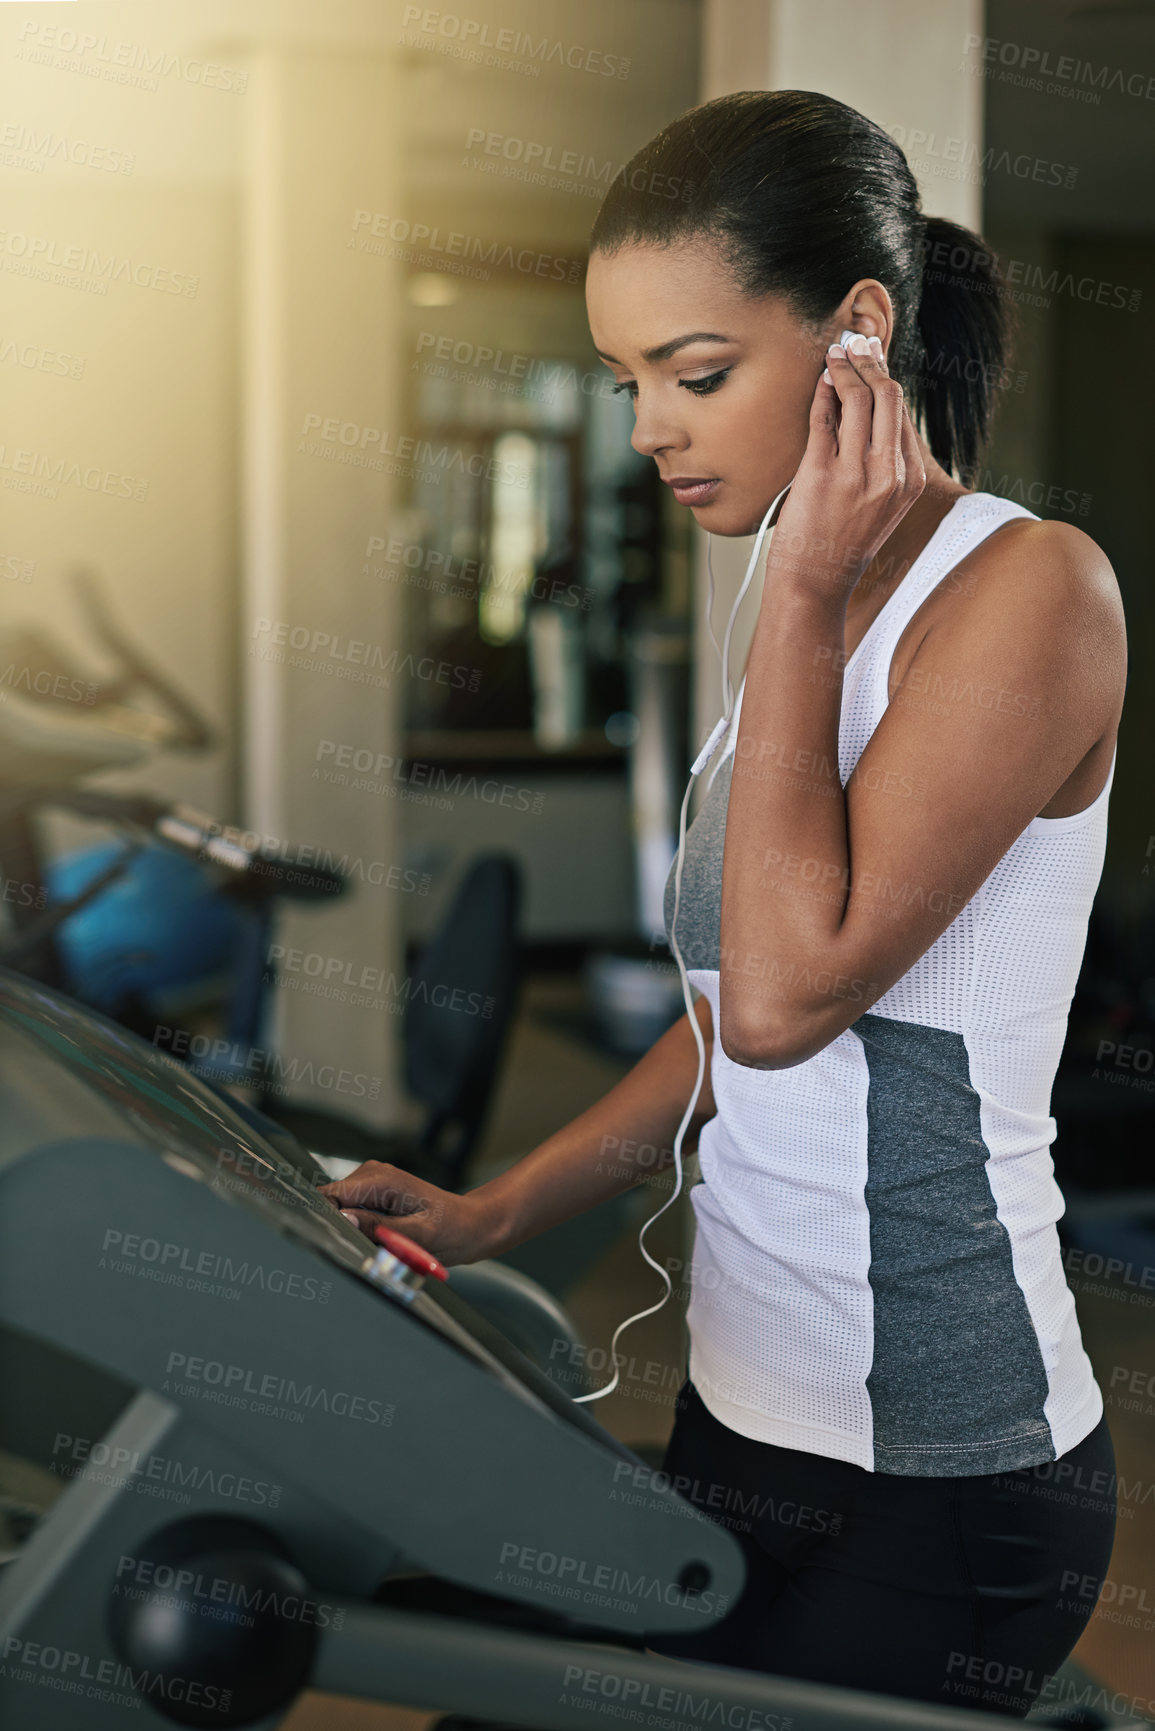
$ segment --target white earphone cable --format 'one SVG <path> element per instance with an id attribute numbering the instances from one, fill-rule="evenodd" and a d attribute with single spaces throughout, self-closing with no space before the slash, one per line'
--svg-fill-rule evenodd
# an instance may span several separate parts
<path id="1" fill-rule="evenodd" d="M 618 1384 L 616 1341 L 629 1325 L 660 1310 L 673 1292 L 668 1270 L 652 1258 L 643 1241 L 648 1229 L 681 1193 L 683 1180 L 682 1141 L 697 1104 L 705 1072 L 705 1046 L 691 996 L 689 976 L 676 937 L 676 930 L 684 852 L 688 801 L 696 777 L 705 769 L 730 725 L 735 701 L 729 669 L 730 645 L 737 614 L 751 582 L 769 523 L 793 482 L 793 477 L 775 498 L 761 522 L 742 585 L 735 600 L 721 647 L 713 633 L 712 616 L 715 587 L 711 558 L 711 539 L 707 535 L 707 566 L 709 581 L 706 621 L 708 633 L 721 662 L 724 710 L 693 765 L 680 808 L 678 848 L 675 857 L 675 893 L 669 940 L 679 968 L 683 997 L 698 1053 L 698 1067 L 694 1089 L 677 1130 L 673 1146 L 676 1182 L 670 1196 L 644 1223 L 638 1235 L 639 1246 L 646 1261 L 664 1278 L 666 1290 L 659 1302 L 620 1323 L 611 1340 L 610 1356 L 615 1368 L 611 1383 L 593 1393 L 574 1397 L 577 1402 L 593 1401 L 611 1393 Z"/>

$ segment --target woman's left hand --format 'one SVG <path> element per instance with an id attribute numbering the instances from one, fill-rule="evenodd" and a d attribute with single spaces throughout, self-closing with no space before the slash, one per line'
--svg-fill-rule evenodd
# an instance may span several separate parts
<path id="1" fill-rule="evenodd" d="M 809 420 L 809 437 L 804 456 L 776 524 L 767 565 L 767 576 L 845 604 L 859 577 L 925 487 L 925 470 L 901 386 L 889 377 L 880 340 L 857 337 L 853 353 L 833 344 L 827 355 L 827 373 L 817 382 Z"/>

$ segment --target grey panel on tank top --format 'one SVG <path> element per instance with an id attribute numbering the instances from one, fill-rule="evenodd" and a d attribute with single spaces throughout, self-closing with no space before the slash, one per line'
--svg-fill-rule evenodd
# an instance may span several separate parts
<path id="1" fill-rule="evenodd" d="M 676 937 L 687 969 L 720 970 L 720 905 L 725 829 L 734 753 L 730 752 L 719 767 L 695 817 L 687 830 L 678 908 Z M 670 866 L 664 892 L 664 918 L 667 941 L 672 937 L 676 860 Z"/>
<path id="2" fill-rule="evenodd" d="M 851 1026 L 862 1044 L 868 1066 L 866 1203 L 869 1211 L 871 1259 L 868 1276 L 873 1291 L 874 1356 L 866 1382 L 873 1412 L 875 1469 L 899 1474 L 952 1475 L 1003 1471 L 1006 1457 L 1028 1452 L 1034 1461 L 1056 1458 L 1044 1407 L 1049 1392 L 1046 1370 L 1024 1295 L 1015 1278 L 1009 1236 L 997 1213 L 987 1174 L 978 1092 L 971 1086 L 965 1040 L 957 1033 L 866 1013 Z M 943 1437 L 960 1439 L 958 1449 L 940 1446 Z"/>

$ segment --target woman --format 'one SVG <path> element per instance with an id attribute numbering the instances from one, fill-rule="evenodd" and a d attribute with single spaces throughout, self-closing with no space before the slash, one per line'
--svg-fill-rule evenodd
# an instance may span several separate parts
<path id="1" fill-rule="evenodd" d="M 734 1613 L 706 1633 L 661 1642 L 662 1653 L 1023 1716 L 1084 1629 L 1111 1557 L 1115 1516 L 1113 1445 L 1061 1262 L 1049 1099 L 1104 853 L 1106 809 L 1126 672 L 1119 592 L 1107 560 L 1085 533 L 970 487 L 1007 357 L 1007 308 L 995 262 L 974 234 L 923 214 L 907 161 L 883 130 L 829 97 L 785 90 L 731 95 L 683 114 L 638 154 L 608 195 L 592 231 L 586 302 L 595 346 L 633 402 L 635 444 L 712 534 L 750 535 L 784 486 L 737 714 L 686 847 L 675 935 L 689 971 L 710 1068 L 686 1141 L 701 1133 L 688 1366 L 665 1464 L 743 1544 L 748 1582 Z M 372 1163 L 329 1191 L 363 1225 L 395 1208 L 410 1234 L 449 1263 L 493 1256 L 643 1178 L 599 1160 L 603 1144 L 670 1147 L 697 1074 L 697 1046 L 686 1016 L 608 1096 L 497 1179 L 459 1198 Z"/>

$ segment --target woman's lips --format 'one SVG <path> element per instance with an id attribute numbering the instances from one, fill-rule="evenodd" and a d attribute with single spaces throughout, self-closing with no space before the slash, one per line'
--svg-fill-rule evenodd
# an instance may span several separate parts
<path id="1" fill-rule="evenodd" d="M 697 479 L 681 477 L 672 479 L 668 482 L 678 503 L 686 505 L 695 505 L 704 503 L 712 497 L 717 487 L 721 484 L 719 479 Z"/>

